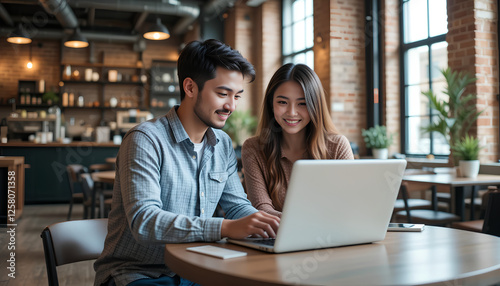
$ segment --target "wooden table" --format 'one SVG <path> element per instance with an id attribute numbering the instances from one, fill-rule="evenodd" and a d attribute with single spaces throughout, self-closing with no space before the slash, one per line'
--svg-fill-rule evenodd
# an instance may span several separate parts
<path id="1" fill-rule="evenodd" d="M 489 235 L 447 228 L 427 226 L 422 233 L 402 232 L 388 232 L 385 240 L 371 244 L 280 254 L 270 254 L 231 244 L 207 243 L 166 244 L 165 263 L 180 276 L 202 285 L 286 285 L 294 284 L 319 285 L 414 285 L 431 284 L 454 285 L 491 285 L 500 281 L 500 238 Z M 198 246 L 206 244 L 247 252 L 248 256 L 224 260 L 187 251 L 187 247 Z"/>
<path id="2" fill-rule="evenodd" d="M 109 157 L 105 159 L 105 162 L 111 164 L 116 164 L 116 157 Z"/>
<path id="3" fill-rule="evenodd" d="M 440 173 L 436 174 L 429 174 L 407 175 L 403 176 L 403 182 L 419 187 L 428 188 L 428 187 L 445 186 L 450 189 L 452 197 L 452 211 L 461 217 L 463 222 L 465 215 L 464 187 L 469 186 L 477 186 L 500 185 L 500 175 L 494 175 L 480 174 L 475 178 L 458 177 L 454 174 L 448 173 Z"/>
<path id="4" fill-rule="evenodd" d="M 95 212 L 96 198 L 99 197 L 100 208 L 99 209 L 100 213 L 100 217 L 103 218 L 104 216 L 104 203 L 103 184 L 113 184 L 114 182 L 116 171 L 111 171 L 94 172 L 91 175 L 94 182 L 94 192 L 92 196 L 91 209 L 91 218 L 94 218 Z"/>
<path id="5" fill-rule="evenodd" d="M 5 205 L 1 208 L 5 210 L 5 213 L 0 213 L 0 224 L 15 223 L 12 221 L 7 221 L 9 216 L 13 210 L 15 213 L 13 218 L 16 220 L 22 215 L 24 203 L 24 197 L 25 191 L 24 187 L 25 179 L 25 170 L 24 157 L 14 156 L 0 156 L 0 168 L 5 168 L 6 170 L 4 179 L 3 173 L 0 188 L 0 195 L 3 197 L 0 201 Z M 9 199 L 14 199 L 14 209 L 9 208 Z M 9 188 L 9 186 L 13 186 L 13 188 Z"/>

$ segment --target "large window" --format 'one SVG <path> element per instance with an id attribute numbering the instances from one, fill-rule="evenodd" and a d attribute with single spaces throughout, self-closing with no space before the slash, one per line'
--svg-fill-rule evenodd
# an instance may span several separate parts
<path id="1" fill-rule="evenodd" d="M 402 0 L 402 33 L 403 73 L 404 117 L 403 128 L 405 135 L 405 154 L 410 155 L 448 155 L 450 149 L 446 140 L 441 134 L 435 133 L 430 134 L 422 131 L 422 127 L 426 126 L 435 119 L 427 98 L 421 91 L 433 90 L 437 94 L 441 94 L 445 83 L 440 71 L 448 66 L 446 37 L 447 29 L 447 11 L 446 0 Z"/>
<path id="2" fill-rule="evenodd" d="M 314 43 L 313 36 L 314 31 L 313 20 L 313 0 L 283 0 L 283 48 L 282 52 L 283 58 L 283 63 L 300 63 L 307 64 L 309 67 L 314 68 L 314 55 L 312 48 Z"/>

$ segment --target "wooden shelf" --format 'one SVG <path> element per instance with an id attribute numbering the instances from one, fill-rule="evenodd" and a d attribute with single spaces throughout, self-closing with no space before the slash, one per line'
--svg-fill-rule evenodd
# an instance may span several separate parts
<path id="1" fill-rule="evenodd" d="M 23 118 L 9 117 L 8 116 L 7 121 L 16 122 L 39 122 L 50 121 L 54 121 L 57 119 L 53 118 Z"/>
<path id="2" fill-rule="evenodd" d="M 61 65 L 65 66 L 70 65 L 68 66 L 83 67 L 87 67 L 106 68 L 113 68 L 132 69 L 141 69 L 145 68 L 140 66 L 124 65 L 109 65 L 101 63 L 61 63 Z"/>
<path id="3" fill-rule="evenodd" d="M 75 84 L 107 84 L 114 85 L 112 84 L 119 85 L 144 85 L 144 83 L 139 81 L 135 82 L 131 81 L 121 81 L 117 82 L 103 81 L 80 81 L 70 80 L 61 81 L 64 82 L 62 83 Z"/>

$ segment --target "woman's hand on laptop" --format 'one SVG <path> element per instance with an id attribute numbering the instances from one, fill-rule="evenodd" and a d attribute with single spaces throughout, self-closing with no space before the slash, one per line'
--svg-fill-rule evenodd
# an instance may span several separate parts
<path id="1" fill-rule="evenodd" d="M 221 232 L 221 237 L 227 237 L 235 239 L 241 239 L 245 238 L 249 236 L 253 236 L 257 235 L 264 238 L 275 238 L 280 222 L 280 218 L 276 216 L 260 211 L 251 215 L 235 220 L 224 219 L 222 223 Z"/>

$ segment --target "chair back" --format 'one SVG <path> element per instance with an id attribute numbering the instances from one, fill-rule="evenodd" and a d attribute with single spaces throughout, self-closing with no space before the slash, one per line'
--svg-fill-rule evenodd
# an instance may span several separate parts
<path id="1" fill-rule="evenodd" d="M 88 169 L 84 166 L 79 164 L 71 164 L 66 166 L 66 168 L 68 176 L 68 180 L 70 185 L 70 190 L 72 194 L 75 193 L 75 184 L 81 183 L 80 182 L 80 175 L 84 173 L 88 173 Z"/>
<path id="2" fill-rule="evenodd" d="M 41 235 L 43 243 L 49 285 L 59 285 L 58 280 L 56 266 L 87 260 L 97 259 L 103 251 L 104 243 L 107 233 L 107 227 L 108 219 L 89 219 L 87 220 L 81 220 L 67 221 L 53 224 L 46 227 L 43 231 Z"/>
<path id="3" fill-rule="evenodd" d="M 81 179 L 82 186 L 82 190 L 84 195 L 84 202 L 89 202 L 92 198 L 94 191 L 94 182 L 90 174 L 91 173 L 85 173 L 80 175 Z"/>
<path id="4" fill-rule="evenodd" d="M 486 210 L 483 227 L 482 232 L 488 234 L 494 235 L 496 236 L 500 236 L 500 194 L 499 190 L 494 192 L 487 193 L 488 199 Z"/>

